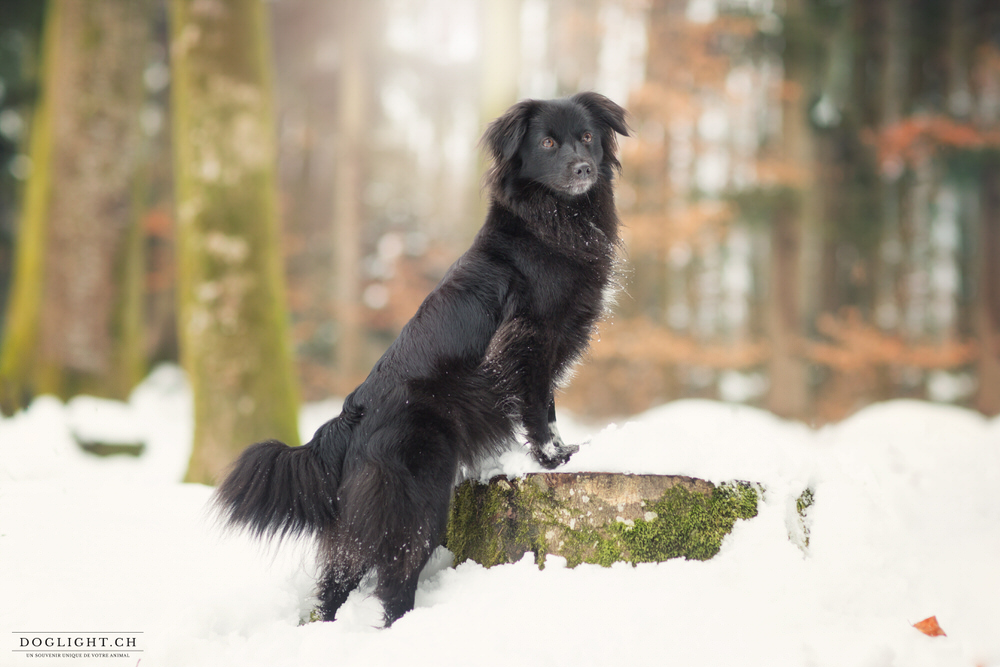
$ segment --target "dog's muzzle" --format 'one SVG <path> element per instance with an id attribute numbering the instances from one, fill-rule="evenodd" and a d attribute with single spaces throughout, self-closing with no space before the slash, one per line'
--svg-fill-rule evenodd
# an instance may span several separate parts
<path id="1" fill-rule="evenodd" d="M 596 168 L 590 162 L 580 161 L 570 166 L 567 181 L 563 189 L 569 194 L 574 195 L 579 195 L 584 193 L 590 189 L 596 182 L 597 178 Z"/>

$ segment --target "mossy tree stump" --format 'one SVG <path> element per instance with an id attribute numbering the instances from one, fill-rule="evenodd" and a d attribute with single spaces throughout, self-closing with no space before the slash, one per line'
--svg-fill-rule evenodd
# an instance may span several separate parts
<path id="1" fill-rule="evenodd" d="M 455 492 L 445 545 L 455 554 L 456 564 L 470 559 L 486 566 L 519 561 L 526 552 L 534 551 L 536 562 L 542 567 L 547 553 L 565 557 L 570 568 L 582 562 L 609 566 L 614 562 L 656 562 L 678 557 L 706 560 L 718 553 L 723 537 L 731 531 L 737 519 L 756 517 L 759 487 L 745 482 L 731 482 L 717 486 L 703 480 L 683 476 L 600 473 L 537 473 L 518 478 L 494 477 L 487 485 L 470 479 Z"/>

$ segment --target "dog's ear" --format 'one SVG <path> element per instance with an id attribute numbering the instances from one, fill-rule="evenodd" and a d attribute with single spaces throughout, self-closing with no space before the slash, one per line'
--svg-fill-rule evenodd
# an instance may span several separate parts
<path id="1" fill-rule="evenodd" d="M 626 110 L 605 96 L 595 92 L 582 92 L 571 97 L 571 101 L 584 107 L 592 116 L 598 122 L 607 128 L 624 136 L 630 136 L 629 129 L 626 119 L 627 115 Z"/>
<path id="2" fill-rule="evenodd" d="M 605 96 L 595 92 L 583 92 L 570 97 L 571 102 L 581 105 L 601 127 L 601 143 L 604 155 L 603 163 L 609 169 L 621 172 L 621 164 L 617 156 L 617 138 L 615 133 L 630 137 L 628 125 L 626 121 L 627 114 L 626 110 Z M 610 177 L 611 171 L 606 173 Z"/>
<path id="3" fill-rule="evenodd" d="M 509 163 L 517 153 L 525 135 L 528 123 L 536 103 L 532 100 L 524 100 L 512 106 L 501 116 L 490 123 L 479 144 L 487 149 L 495 164 Z"/>

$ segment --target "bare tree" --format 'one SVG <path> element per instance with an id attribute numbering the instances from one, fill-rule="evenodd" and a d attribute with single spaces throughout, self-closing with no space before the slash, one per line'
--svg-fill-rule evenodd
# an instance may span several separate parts
<path id="1" fill-rule="evenodd" d="M 338 33 L 340 60 L 337 111 L 338 124 L 335 175 L 333 191 L 333 257 L 336 265 L 333 292 L 339 332 L 337 343 L 336 366 L 345 385 L 353 385 L 365 370 L 363 350 L 364 340 L 360 304 L 363 213 L 362 198 L 367 99 L 368 95 L 365 65 L 366 9 L 362 3 L 340 3 Z"/>
<path id="2" fill-rule="evenodd" d="M 0 357 L 0 407 L 9 412 L 23 406 L 32 395 L 44 392 L 66 397 L 81 392 L 123 398 L 145 371 L 141 340 L 142 302 L 142 249 L 134 187 L 139 157 L 139 108 L 143 99 L 142 74 L 150 35 L 151 3 L 146 0 L 112 0 L 97 3 L 84 0 L 61 0 L 48 4 L 43 39 L 42 94 L 34 119 L 29 151 L 32 163 L 18 235 L 15 273 Z"/>
<path id="3" fill-rule="evenodd" d="M 1000 255 L 1000 166 L 992 164 L 983 170 L 982 181 L 982 197 L 977 264 L 979 273 L 977 283 L 974 323 L 975 331 L 980 346 L 978 362 L 978 391 L 975 402 L 978 410 L 989 416 L 1000 414 L 1000 267 L 997 260 Z"/>
<path id="4" fill-rule="evenodd" d="M 172 0 L 170 7 L 173 78 L 172 95 L 174 130 L 180 302 L 179 323 L 182 360 L 192 383 L 195 405 L 194 447 L 187 477 L 190 482 L 211 482 L 243 447 L 258 439 L 275 438 L 298 445 L 297 391 L 292 368 L 276 204 L 275 149 L 270 72 L 270 47 L 265 8 L 260 0 L 219 0 L 215 2 Z"/>

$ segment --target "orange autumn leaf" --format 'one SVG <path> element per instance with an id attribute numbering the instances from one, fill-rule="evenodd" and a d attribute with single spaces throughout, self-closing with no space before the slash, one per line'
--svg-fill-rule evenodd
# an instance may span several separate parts
<path id="1" fill-rule="evenodd" d="M 942 629 L 938 623 L 936 616 L 932 616 L 914 624 L 914 627 L 925 634 L 932 637 L 939 636 L 946 636 L 946 633 Z"/>

